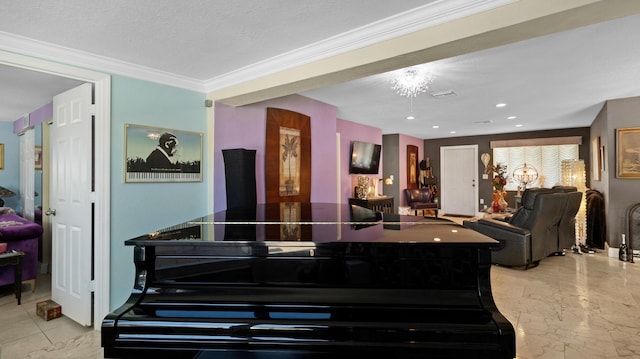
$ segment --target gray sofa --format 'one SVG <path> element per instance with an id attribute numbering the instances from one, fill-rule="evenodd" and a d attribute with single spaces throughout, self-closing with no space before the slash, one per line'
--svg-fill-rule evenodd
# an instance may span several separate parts
<path id="1" fill-rule="evenodd" d="M 568 201 L 571 193 L 581 193 L 566 187 L 552 189 L 544 188 L 527 189 L 522 196 L 522 206 L 509 218 L 505 221 L 488 218 L 483 218 L 464 221 L 462 225 L 500 241 L 501 246 L 492 251 L 492 263 L 513 267 L 523 266 L 527 268 L 536 266 L 540 260 L 550 255 L 563 253 L 563 247 L 567 245 L 568 239 L 571 235 L 569 231 L 570 223 L 575 223 L 575 212 L 567 208 Z M 570 196 L 576 198 L 575 194 Z"/>

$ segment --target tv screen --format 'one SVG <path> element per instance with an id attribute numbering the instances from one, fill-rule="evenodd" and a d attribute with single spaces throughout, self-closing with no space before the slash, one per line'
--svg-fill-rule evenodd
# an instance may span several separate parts
<path id="1" fill-rule="evenodd" d="M 353 141 L 351 144 L 351 155 L 349 172 L 352 174 L 377 174 L 379 169 L 380 156 L 381 150 L 381 146 L 382 145 L 359 141 Z"/>

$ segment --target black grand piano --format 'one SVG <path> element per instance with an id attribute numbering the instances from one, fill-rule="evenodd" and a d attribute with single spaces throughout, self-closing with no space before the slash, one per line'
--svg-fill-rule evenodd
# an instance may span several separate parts
<path id="1" fill-rule="evenodd" d="M 277 203 L 216 213 L 126 241 L 126 245 L 134 246 L 135 280 L 131 296 L 123 306 L 106 316 L 102 324 L 102 344 L 106 358 L 341 358 L 365 355 L 394 358 L 515 358 L 515 336 L 513 327 L 496 307 L 492 297 L 490 282 L 490 247 L 498 245 L 496 241 L 447 220 L 395 215 L 383 215 L 358 206 L 327 204 Z"/>

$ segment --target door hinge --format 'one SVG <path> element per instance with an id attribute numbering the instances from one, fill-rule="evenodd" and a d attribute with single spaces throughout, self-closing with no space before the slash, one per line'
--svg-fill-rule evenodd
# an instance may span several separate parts
<path id="1" fill-rule="evenodd" d="M 96 192 L 90 192 L 89 197 L 89 199 L 91 203 L 95 203 L 96 199 Z"/>
<path id="2" fill-rule="evenodd" d="M 95 288 L 96 284 L 95 285 L 95 280 L 91 280 L 88 284 L 88 288 L 90 292 L 95 292 Z"/>
<path id="3" fill-rule="evenodd" d="M 95 104 L 91 104 L 90 106 L 89 104 L 89 111 L 90 115 L 95 116 L 96 114 L 96 106 Z"/>

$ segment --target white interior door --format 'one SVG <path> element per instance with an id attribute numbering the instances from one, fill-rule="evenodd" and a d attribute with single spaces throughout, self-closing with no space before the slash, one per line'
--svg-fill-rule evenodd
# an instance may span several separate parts
<path id="1" fill-rule="evenodd" d="M 449 146 L 441 147 L 440 164 L 441 162 L 441 207 L 444 214 L 454 215 L 475 216 L 478 210 L 478 174 L 477 145 L 472 145 L 468 146 Z"/>
<path id="2" fill-rule="evenodd" d="M 53 102 L 54 109 L 53 123 L 50 127 L 50 144 L 51 164 L 49 213 L 52 226 L 52 299 L 60 304 L 64 315 L 85 326 L 92 326 L 92 230 L 92 135 L 92 116 L 90 112 L 92 95 L 92 84 L 84 84 L 54 97 Z"/>

